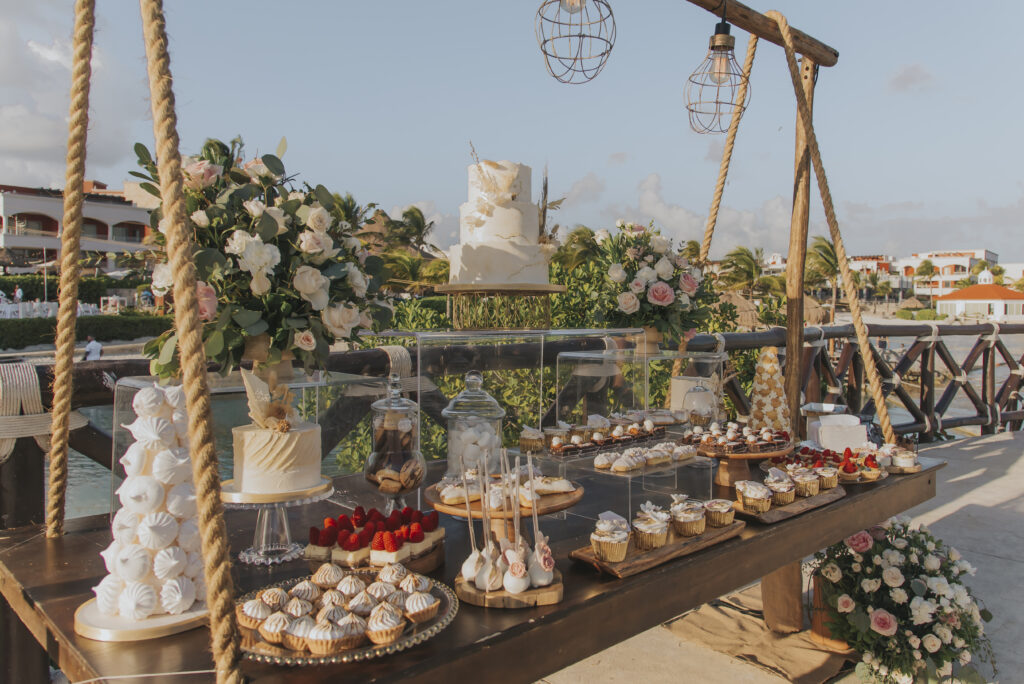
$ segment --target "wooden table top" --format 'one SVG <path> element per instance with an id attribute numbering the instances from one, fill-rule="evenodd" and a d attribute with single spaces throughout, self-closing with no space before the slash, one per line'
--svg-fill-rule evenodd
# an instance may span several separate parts
<path id="1" fill-rule="evenodd" d="M 353 664 L 306 668 L 286 668 L 243 662 L 244 672 L 255 682 L 457 682 L 486 674 L 489 682 L 532 682 L 776 570 L 849 535 L 934 497 L 937 471 L 945 462 L 923 457 L 921 473 L 893 476 L 872 485 L 849 485 L 847 496 L 830 505 L 768 527 L 751 521 L 740 537 L 623 580 L 598 574 L 592 567 L 568 560 L 567 552 L 587 543 L 593 522 L 583 516 L 622 507 L 626 485 L 622 480 L 595 476 L 586 481 L 587 497 L 563 519 L 544 518 L 542 524 L 565 580 L 565 596 L 561 604 L 522 610 L 485 609 L 462 604 L 455 621 L 434 640 L 391 657 Z M 105 676 L 202 670 L 212 667 L 207 628 L 152 641 L 133 643 L 103 643 L 79 637 L 73 631 L 73 614 L 105 573 L 99 552 L 110 543 L 108 516 L 96 516 L 70 521 L 64 538 L 46 541 L 40 527 L 0 532 L 0 593 L 72 681 Z M 294 562 L 270 568 L 234 564 L 233 573 L 239 593 L 276 581 L 310 573 L 306 562 Z M 446 564 L 433 575 L 451 586 L 469 546 L 465 521 L 441 516 L 447 531 Z M 333 499 L 289 511 L 296 536 L 326 515 L 343 513 L 339 500 L 353 497 L 342 494 Z M 251 543 L 255 512 L 229 511 L 226 517 L 232 548 L 237 550 Z M 361 487 L 361 475 L 338 478 L 338 491 Z M 632 481 L 634 506 L 648 494 L 642 482 Z M 707 471 L 682 468 L 679 477 L 708 478 Z M 441 464 L 431 464 L 430 475 L 437 479 Z M 178 678 L 122 681 L 179 682 Z M 716 494 L 732 499 L 724 489 Z"/>

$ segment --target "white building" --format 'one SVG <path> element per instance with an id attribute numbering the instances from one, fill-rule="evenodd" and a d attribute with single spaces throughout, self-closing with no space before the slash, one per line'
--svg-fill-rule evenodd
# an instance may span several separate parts
<path id="1" fill-rule="evenodd" d="M 0 185 L 0 249 L 8 250 L 13 259 L 35 264 L 59 258 L 63 211 L 63 195 L 61 190 Z M 104 184 L 86 180 L 81 247 L 83 253 L 133 252 L 154 247 L 142 244 L 149 231 L 149 211 L 128 201 L 120 191 L 107 190 Z"/>
<path id="2" fill-rule="evenodd" d="M 983 261 L 990 265 L 998 264 L 998 254 L 985 249 L 972 249 L 970 250 L 951 250 L 916 253 L 909 257 L 899 259 L 896 263 L 896 269 L 908 286 L 913 288 L 915 294 L 922 295 L 940 296 L 952 293 L 957 290 L 957 282 L 971 277 L 971 270 L 976 263 Z M 917 268 L 926 260 L 931 261 L 935 269 L 935 274 L 928 280 L 922 282 L 916 274 Z"/>
<path id="3" fill-rule="evenodd" d="M 938 314 L 946 314 L 950 317 L 986 319 L 998 322 L 1024 320 L 1024 293 L 994 283 L 992 273 L 986 270 L 978 275 L 979 283 L 936 298 L 935 302 Z"/>

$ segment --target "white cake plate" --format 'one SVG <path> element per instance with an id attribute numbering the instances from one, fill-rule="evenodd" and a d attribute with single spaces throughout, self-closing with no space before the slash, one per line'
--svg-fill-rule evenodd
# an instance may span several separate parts
<path id="1" fill-rule="evenodd" d="M 305 546 L 292 541 L 286 508 L 310 504 L 328 498 L 334 494 L 333 481 L 329 478 L 321 476 L 321 483 L 313 488 L 278 494 L 255 494 L 239 492 L 235 489 L 233 479 L 222 482 L 222 501 L 226 508 L 258 511 L 252 546 L 239 552 L 238 557 L 243 564 L 270 565 L 291 561 L 301 557 Z"/>
<path id="2" fill-rule="evenodd" d="M 178 615 L 167 614 L 149 617 L 141 621 L 136 621 L 120 616 L 109 616 L 100 613 L 95 597 L 80 606 L 76 611 L 74 617 L 74 630 L 79 635 L 92 640 L 112 642 L 124 642 L 145 640 L 165 637 L 202 626 L 207 622 L 208 612 L 205 603 L 198 603 L 190 610 Z"/>

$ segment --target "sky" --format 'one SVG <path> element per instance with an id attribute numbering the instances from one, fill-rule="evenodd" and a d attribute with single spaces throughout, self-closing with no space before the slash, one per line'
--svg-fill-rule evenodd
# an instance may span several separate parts
<path id="1" fill-rule="evenodd" d="M 471 141 L 481 158 L 508 159 L 532 166 L 536 201 L 544 166 L 548 168 L 552 198 L 567 197 L 552 219 L 565 226 L 611 227 L 618 218 L 654 224 L 674 239 L 700 239 L 717 176 L 724 136 L 698 135 L 688 127 L 683 94 L 685 79 L 703 59 L 717 18 L 684 0 L 609 0 L 616 20 L 617 40 L 603 73 L 587 85 L 562 85 L 547 74 L 533 32 L 539 0 L 506 2 L 458 0 L 367 2 L 353 1 L 173 0 L 165 3 L 183 154 L 195 153 L 207 137 L 244 137 L 247 155 L 274 151 L 283 136 L 288 141 L 284 162 L 290 174 L 396 213 L 414 203 L 438 226 L 435 241 L 445 247 L 457 240 L 459 203 L 465 202 Z M 848 253 L 905 256 L 917 251 L 984 247 L 999 253 L 1001 262 L 1024 261 L 1024 184 L 1019 77 L 1024 47 L 1007 29 L 1024 24 L 1024 2 L 993 0 L 980 5 L 948 0 L 747 1 L 758 10 L 778 9 L 797 27 L 839 50 L 838 65 L 821 69 L 815 92 L 815 127 Z M 0 184 L 61 186 L 64 176 L 73 3 L 69 0 L 0 0 Z M 711 255 L 719 258 L 738 244 L 785 253 L 791 214 L 795 102 L 782 48 L 761 40 L 751 79 L 751 99 L 740 128 Z M 139 7 L 135 0 L 103 0 L 98 6 L 87 176 L 118 188 L 134 167 L 133 142 L 153 147 Z M 811 234 L 828 232 L 816 191 L 812 194 Z M 745 54 L 747 34 L 736 28 L 738 60 Z"/>

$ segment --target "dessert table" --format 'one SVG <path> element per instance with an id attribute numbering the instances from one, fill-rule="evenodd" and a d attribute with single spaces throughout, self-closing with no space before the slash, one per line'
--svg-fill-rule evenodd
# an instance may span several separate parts
<path id="1" fill-rule="evenodd" d="M 849 485 L 847 496 L 829 505 L 769 526 L 750 521 L 739 537 L 622 580 L 597 573 L 593 568 L 567 559 L 568 552 L 587 543 L 593 521 L 576 514 L 593 515 L 603 510 L 601 490 L 616 488 L 601 477 L 586 481 L 587 495 L 564 520 L 548 519 L 541 521 L 564 579 L 564 599 L 560 604 L 521 610 L 488 609 L 462 604 L 453 624 L 427 643 L 389 657 L 352 664 L 290 669 L 244 661 L 243 669 L 253 682 L 428 682 L 469 680 L 486 671 L 489 682 L 532 682 L 800 559 L 850 534 L 912 507 L 936 495 L 936 472 L 945 462 L 922 456 L 922 472 L 891 477 L 871 485 Z M 41 526 L 0 532 L 0 592 L 13 611 L 72 682 L 106 676 L 205 670 L 212 668 L 208 631 L 203 628 L 156 640 L 131 643 L 106 643 L 82 638 L 73 632 L 73 614 L 105 573 L 99 553 L 109 542 L 110 530 L 107 515 L 70 520 L 64 538 L 46 541 Z M 308 564 L 300 561 L 267 567 L 235 564 L 232 571 L 240 594 L 275 581 L 310 573 Z M 465 522 L 442 515 L 446 532 L 446 564 L 433 575 L 451 586 L 468 548 Z M 343 511 L 330 499 L 288 512 L 297 530 Z M 226 522 L 235 552 L 251 541 L 251 513 L 227 511 Z M 360 491 L 362 474 L 336 478 L 337 491 Z M 427 482 L 438 479 L 444 463 L 432 462 Z M 144 682 L 182 681 L 168 676 Z"/>

